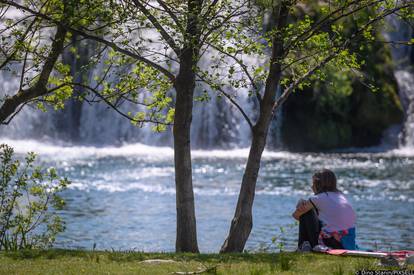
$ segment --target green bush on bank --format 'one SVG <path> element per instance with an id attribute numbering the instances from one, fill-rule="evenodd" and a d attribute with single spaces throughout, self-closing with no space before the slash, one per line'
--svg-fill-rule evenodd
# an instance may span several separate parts
<path id="1" fill-rule="evenodd" d="M 65 202 L 58 194 L 68 186 L 69 182 L 66 178 L 60 178 L 53 167 L 45 171 L 40 167 L 33 166 L 37 155 L 29 152 L 23 162 L 15 158 L 13 148 L 3 144 L 0 147 L 0 250 L 13 250 L 50 247 L 55 240 L 56 235 L 64 230 L 64 223 L 60 217 L 53 211 L 61 209 L 64 206 Z"/>

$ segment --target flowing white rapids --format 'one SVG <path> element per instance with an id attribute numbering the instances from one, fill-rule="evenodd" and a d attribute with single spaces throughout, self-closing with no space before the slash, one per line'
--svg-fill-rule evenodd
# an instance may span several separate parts
<path id="1" fill-rule="evenodd" d="M 153 146 L 147 145 L 140 143 L 131 143 L 116 147 L 112 146 L 99 147 L 93 146 L 85 146 L 59 145 L 42 141 L 34 140 L 19 140 L 4 138 L 0 138 L 0 144 L 3 143 L 13 147 L 16 153 L 23 154 L 32 151 L 42 156 L 53 156 L 54 159 L 73 159 L 113 157 L 127 157 L 131 156 L 144 157 L 151 159 L 169 159 L 173 158 L 173 150 L 171 147 Z M 207 158 L 230 159 L 238 158 L 239 159 L 246 159 L 249 152 L 249 148 L 237 148 L 239 149 L 221 150 L 192 150 L 192 158 Z M 290 159 L 294 158 L 300 154 L 281 151 L 276 152 L 272 151 L 265 151 L 262 156 L 266 159 L 277 158 Z"/>
<path id="2" fill-rule="evenodd" d="M 45 167 L 55 166 L 73 181 L 71 188 L 88 191 L 93 190 L 115 192 L 122 192 L 133 190 L 162 194 L 167 193 L 171 194 L 175 193 L 173 182 L 174 177 L 173 156 L 173 149 L 169 147 L 151 146 L 138 143 L 132 144 L 126 144 L 118 147 L 110 146 L 103 147 L 58 145 L 34 140 L 20 140 L 0 139 L 0 143 L 5 143 L 14 147 L 17 154 L 22 156 L 29 151 L 35 151 L 39 156 L 39 163 Z M 306 185 L 307 179 L 314 170 L 324 167 L 340 172 L 360 171 L 362 175 L 341 177 L 338 184 L 344 186 L 344 193 L 351 193 L 355 199 L 364 199 L 374 200 L 380 198 L 407 201 L 414 201 L 411 195 L 414 182 L 408 178 L 414 161 L 414 150 L 406 147 L 381 153 L 364 152 L 354 153 L 349 153 L 314 154 L 265 151 L 263 155 L 263 162 L 261 170 L 261 177 L 258 182 L 257 193 L 267 195 L 277 195 L 300 196 L 308 193 Z M 192 150 L 195 190 L 196 194 L 209 196 L 216 195 L 229 195 L 234 196 L 238 194 L 241 179 L 248 153 L 248 148 L 227 150 Z M 406 176 L 397 174 L 395 179 L 389 178 L 386 174 L 401 169 L 407 169 Z M 360 187 L 369 188 L 368 194 L 358 194 Z M 365 174 L 380 173 L 374 177 L 364 175 Z M 401 189 L 407 189 L 407 193 L 400 193 Z M 382 193 L 374 196 L 377 191 Z M 295 184 L 300 181 L 300 185 Z"/>

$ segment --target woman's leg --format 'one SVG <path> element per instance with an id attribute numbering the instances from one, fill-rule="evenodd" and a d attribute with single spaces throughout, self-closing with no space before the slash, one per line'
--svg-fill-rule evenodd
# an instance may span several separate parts
<path id="1" fill-rule="evenodd" d="M 304 241 L 308 241 L 311 245 L 313 247 L 317 245 L 318 244 L 318 240 L 320 229 L 320 224 L 315 210 L 313 209 L 312 209 L 300 216 L 299 225 L 299 234 L 298 247 L 302 247 L 301 246 Z"/>

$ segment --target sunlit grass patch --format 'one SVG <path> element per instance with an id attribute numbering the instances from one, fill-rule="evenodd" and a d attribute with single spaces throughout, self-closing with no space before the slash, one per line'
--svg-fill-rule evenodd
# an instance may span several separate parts
<path id="1" fill-rule="evenodd" d="M 52 250 L 31 250 L 6 253 L 0 253 L 0 274 L 174 274 L 174 272 L 204 272 L 203 274 L 326 274 L 355 274 L 357 270 L 392 269 L 379 266 L 377 259 L 356 257 L 334 256 L 312 253 L 303 254 L 294 252 L 272 253 L 247 253 L 225 254 L 201 254 L 179 253 L 148 253 L 132 251 L 94 251 L 50 249 Z M 408 269 L 414 269 L 412 265 Z"/>

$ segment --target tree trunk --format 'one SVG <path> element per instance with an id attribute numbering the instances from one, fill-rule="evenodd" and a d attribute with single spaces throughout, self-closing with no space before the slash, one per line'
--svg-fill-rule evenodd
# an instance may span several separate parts
<path id="1" fill-rule="evenodd" d="M 173 133 L 174 139 L 174 152 L 175 172 L 176 194 L 177 221 L 176 252 L 198 252 L 194 198 L 192 179 L 191 148 L 190 143 L 190 133 L 192 116 L 193 96 L 195 84 L 195 75 L 192 69 L 192 51 L 183 54 L 180 66 L 180 71 L 175 81 L 176 99 L 174 123 Z"/>
<path id="2" fill-rule="evenodd" d="M 187 38 L 184 46 L 180 53 L 180 69 L 174 84 L 176 92 L 176 99 L 173 134 L 174 138 L 174 152 L 176 193 L 177 222 L 176 249 L 177 252 L 189 252 L 198 253 L 195 212 L 194 197 L 192 181 L 191 147 L 190 142 L 190 135 L 192 116 L 193 99 L 195 86 L 196 68 L 198 60 L 200 39 L 199 18 L 202 7 L 202 0 L 188 0 L 188 13 L 186 31 Z"/>
<path id="3" fill-rule="evenodd" d="M 267 129 L 259 129 L 254 127 L 253 137 L 247 163 L 243 177 L 242 183 L 235 214 L 231 223 L 230 232 L 221 249 L 220 253 L 233 252 L 242 252 L 252 229 L 252 210 L 255 193 L 255 190 L 258 174 L 260 167 L 260 161 L 266 142 L 266 137 Z"/>
<path id="4" fill-rule="evenodd" d="M 271 64 L 266 82 L 264 94 L 263 98 L 260 103 L 260 112 L 258 121 L 253 128 L 251 145 L 247 163 L 243 177 L 235 214 L 232 220 L 228 236 L 222 246 L 220 251 L 221 253 L 236 252 L 242 252 L 249 236 L 253 225 L 252 211 L 255 194 L 255 189 L 259 171 L 262 154 L 265 148 L 268 131 L 273 114 L 273 106 L 275 102 L 277 89 L 281 76 L 281 59 L 284 53 L 283 46 L 283 38 L 279 32 L 273 37 L 272 46 Z M 288 8 L 283 0 L 282 5 L 279 7 L 276 18 L 276 28 L 281 31 L 286 25 L 288 13 Z"/>

